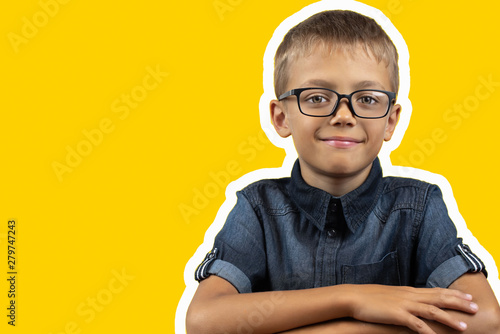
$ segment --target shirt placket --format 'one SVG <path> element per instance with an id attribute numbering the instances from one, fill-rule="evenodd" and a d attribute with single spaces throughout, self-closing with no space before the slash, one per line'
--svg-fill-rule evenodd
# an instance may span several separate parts
<path id="1" fill-rule="evenodd" d="M 318 287 L 338 284 L 338 279 L 336 276 L 336 268 L 338 253 L 341 246 L 346 225 L 340 200 L 336 198 L 331 198 L 327 212 L 325 228 L 321 234 L 320 239 L 317 256 L 320 261 L 317 261 L 316 266 L 316 273 L 317 271 L 315 286 Z"/>

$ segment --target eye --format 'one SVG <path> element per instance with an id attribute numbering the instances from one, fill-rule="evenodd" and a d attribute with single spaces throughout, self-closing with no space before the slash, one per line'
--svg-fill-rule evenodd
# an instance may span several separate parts
<path id="1" fill-rule="evenodd" d="M 324 96 L 318 95 L 314 95 L 307 97 L 306 100 L 307 101 L 312 103 L 315 104 L 328 102 L 328 101 Z"/>
<path id="2" fill-rule="evenodd" d="M 378 103 L 378 100 L 373 96 L 369 95 L 365 95 L 358 98 L 357 101 L 358 102 L 362 104 L 373 104 Z"/>
<path id="3" fill-rule="evenodd" d="M 320 96 L 314 96 L 310 98 L 313 103 L 317 103 L 326 102 L 326 99 L 324 97 Z"/>

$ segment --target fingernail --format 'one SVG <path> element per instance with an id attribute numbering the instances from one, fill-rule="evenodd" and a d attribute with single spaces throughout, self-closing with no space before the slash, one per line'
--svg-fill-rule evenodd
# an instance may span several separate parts
<path id="1" fill-rule="evenodd" d="M 466 294 L 465 297 L 466 299 L 471 300 L 472 300 L 472 295 L 470 294 Z"/>
<path id="2" fill-rule="evenodd" d="M 465 330 L 467 328 L 467 324 L 464 322 L 460 322 L 459 325 L 461 329 Z"/>
<path id="3" fill-rule="evenodd" d="M 471 310 L 476 311 L 478 310 L 478 305 L 476 303 L 472 302 L 471 301 L 470 306 Z"/>

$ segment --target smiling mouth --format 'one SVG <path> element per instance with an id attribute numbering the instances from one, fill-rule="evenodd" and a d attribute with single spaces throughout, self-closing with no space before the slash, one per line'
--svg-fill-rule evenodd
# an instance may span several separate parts
<path id="1" fill-rule="evenodd" d="M 360 144 L 363 141 L 354 138 L 346 137 L 329 137 L 327 138 L 320 139 L 328 145 L 332 147 L 341 148 L 349 148 L 354 147 Z"/>

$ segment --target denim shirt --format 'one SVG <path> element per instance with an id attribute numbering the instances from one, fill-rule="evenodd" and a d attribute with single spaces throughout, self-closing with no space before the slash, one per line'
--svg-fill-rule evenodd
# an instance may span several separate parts
<path id="1" fill-rule="evenodd" d="M 447 287 L 466 272 L 486 272 L 483 264 L 457 236 L 455 225 L 450 219 L 440 190 L 437 186 L 413 179 L 393 177 L 383 177 L 378 157 L 374 162 L 368 178 L 360 187 L 340 197 L 335 197 L 320 189 L 308 185 L 302 178 L 298 159 L 295 164 L 290 178 L 268 179 L 255 182 L 237 193 L 237 203 L 228 216 L 225 224 L 215 239 L 213 248 L 196 270 L 195 279 L 200 281 L 211 275 L 216 275 L 227 280 L 241 293 L 277 290 L 290 290 L 319 287 L 340 284 L 377 284 L 422 287 Z"/>

